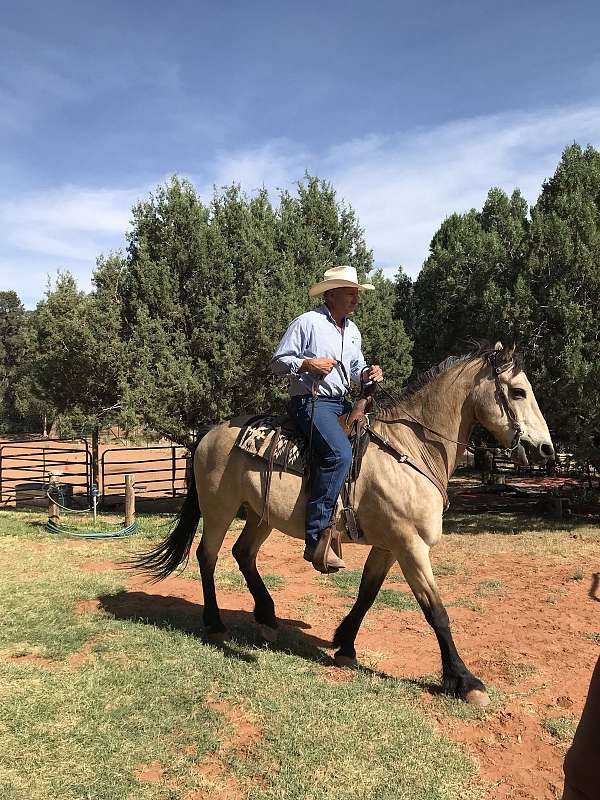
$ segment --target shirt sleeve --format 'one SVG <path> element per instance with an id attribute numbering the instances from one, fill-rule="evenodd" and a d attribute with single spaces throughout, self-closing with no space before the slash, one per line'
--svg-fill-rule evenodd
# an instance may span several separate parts
<path id="1" fill-rule="evenodd" d="M 351 364 L 351 380 L 356 384 L 360 384 L 361 378 L 361 374 L 367 365 L 362 352 L 362 339 L 359 333 L 358 348 L 358 352 L 355 358 L 352 359 Z"/>
<path id="2" fill-rule="evenodd" d="M 296 319 L 289 326 L 276 349 L 270 362 L 270 367 L 273 373 L 277 375 L 297 374 L 304 360 L 302 355 L 304 348 L 304 332 L 300 320 Z"/>

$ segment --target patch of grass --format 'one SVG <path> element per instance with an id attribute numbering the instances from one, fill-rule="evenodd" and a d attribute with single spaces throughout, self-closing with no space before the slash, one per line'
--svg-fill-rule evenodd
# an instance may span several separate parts
<path id="1" fill-rule="evenodd" d="M 252 644 L 254 626 L 240 624 L 240 637 L 221 648 L 209 646 L 171 617 L 171 626 L 122 616 L 105 611 L 80 615 L 73 613 L 74 602 L 103 594 L 118 597 L 118 574 L 81 572 L 82 557 L 120 561 L 131 549 L 127 541 L 77 543 L 55 540 L 50 547 L 32 548 L 28 529 L 22 538 L 14 532 L 0 539 L 2 650 L 35 649 L 56 659 L 56 665 L 44 666 L 0 656 L 0 796 L 12 800 L 79 800 L 90 797 L 105 800 L 172 800 L 202 791 L 216 796 L 225 777 L 234 776 L 243 795 L 258 800 L 324 800 L 396 800 L 475 800 L 479 797 L 474 766 L 461 749 L 439 735 L 414 705 L 412 684 L 359 670 L 349 683 L 323 683 L 318 679 L 324 654 L 301 629 L 284 631 L 282 649 L 272 650 Z M 222 756 L 218 744 L 235 734 L 235 726 L 207 698 L 229 703 L 236 719 L 252 718 L 257 730 L 241 755 L 233 749 Z M 140 766 L 157 762 L 164 772 L 156 782 L 140 782 L 135 775 Z M 225 776 L 206 775 L 198 767 L 210 752 L 223 762 Z M 92 656 L 76 668 L 62 658 L 83 649 Z"/>
<path id="2" fill-rule="evenodd" d="M 418 610 L 419 606 L 411 592 L 405 592 L 390 588 L 382 588 L 379 593 L 374 603 L 374 607 L 380 607 L 391 608 L 402 611 L 411 610 Z M 362 570 L 340 570 L 342 571 L 327 576 L 326 580 L 335 586 L 339 595 L 343 597 L 353 598 L 357 595 L 362 575 Z"/>
<path id="3" fill-rule="evenodd" d="M 248 591 L 246 583 L 242 573 L 238 570 L 217 571 L 215 574 L 215 582 L 217 589 L 228 591 Z M 281 589 L 285 586 L 285 579 L 281 576 L 268 573 L 261 575 L 266 587 L 269 591 Z"/>
<path id="4" fill-rule="evenodd" d="M 543 721 L 543 727 L 548 733 L 561 742 L 568 742 L 572 741 L 577 725 L 577 720 L 572 717 L 559 716 L 547 718 Z"/>
<path id="5" fill-rule="evenodd" d="M 502 581 L 495 579 L 487 579 L 479 582 L 475 590 L 475 595 L 479 597 L 485 597 L 492 593 L 496 592 L 501 591 L 502 587 Z"/>
<path id="6" fill-rule="evenodd" d="M 579 569 L 572 574 L 572 575 L 567 578 L 567 580 L 571 581 L 578 582 L 582 581 L 584 578 L 584 574 L 583 570 Z"/>
<path id="7" fill-rule="evenodd" d="M 529 662 L 512 661 L 504 658 L 503 663 L 503 668 L 505 676 L 511 683 L 516 683 L 525 678 L 530 677 L 538 672 L 538 669 L 536 665 Z"/>
<path id="8" fill-rule="evenodd" d="M 432 693 L 432 700 L 430 710 L 437 714 L 467 720 L 482 719 L 498 711 L 503 705 L 506 699 L 504 694 L 494 686 L 486 685 L 486 689 L 490 698 L 489 706 L 482 707 L 451 697 L 441 692 L 441 677 L 438 673 L 421 676 L 415 683 L 421 690 Z"/>
<path id="9" fill-rule="evenodd" d="M 326 576 L 322 579 L 329 583 L 333 584 L 337 590 L 337 592 L 340 596 L 353 598 L 357 595 L 362 575 L 362 570 L 354 570 L 344 569 Z"/>
<path id="10" fill-rule="evenodd" d="M 392 589 L 382 588 L 377 597 L 374 604 L 377 607 L 391 608 L 402 611 L 410 611 L 419 610 L 419 605 L 412 594 Z"/>
<path id="11" fill-rule="evenodd" d="M 457 607 L 464 607 L 476 612 L 482 611 L 482 606 L 474 599 L 467 596 L 447 601 L 445 603 L 446 608 Z"/>
<path id="12" fill-rule="evenodd" d="M 433 573 L 436 577 L 451 576 L 458 574 L 459 570 L 457 565 L 453 563 L 441 563 L 443 564 L 433 565 Z"/>
<path id="13" fill-rule="evenodd" d="M 559 599 L 565 594 L 565 590 L 558 588 L 553 588 L 548 591 L 548 593 L 544 599 L 544 602 L 548 604 L 556 604 Z"/>
<path id="14" fill-rule="evenodd" d="M 592 641 L 598 645 L 600 645 L 600 633 L 594 632 L 590 632 L 592 633 L 586 633 L 584 634 L 584 638 L 585 638 Z"/>
<path id="15" fill-rule="evenodd" d="M 596 538 L 600 537 L 598 531 L 591 527 L 588 520 L 553 520 L 543 516 L 524 513 L 506 512 L 487 512 L 469 513 L 461 511 L 449 511 L 444 517 L 444 532 L 453 534 L 470 535 L 484 533 L 505 534 L 509 535 L 539 533 L 548 534 L 570 532 L 594 533 Z"/>

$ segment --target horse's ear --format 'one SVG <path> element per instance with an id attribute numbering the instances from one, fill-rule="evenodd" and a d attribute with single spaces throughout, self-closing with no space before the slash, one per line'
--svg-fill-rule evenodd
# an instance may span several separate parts
<path id="1" fill-rule="evenodd" d="M 512 361 L 513 359 L 516 348 L 516 346 L 514 343 L 509 347 L 505 348 L 505 353 L 504 353 L 506 361 Z"/>

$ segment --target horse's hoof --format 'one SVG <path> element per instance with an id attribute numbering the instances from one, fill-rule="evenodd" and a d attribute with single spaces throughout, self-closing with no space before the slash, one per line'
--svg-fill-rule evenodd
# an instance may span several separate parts
<path id="1" fill-rule="evenodd" d="M 466 693 L 464 699 L 467 703 L 481 707 L 485 707 L 490 704 L 490 699 L 488 694 L 484 691 L 477 689 L 473 689 Z"/>
<path id="2" fill-rule="evenodd" d="M 276 643 L 279 633 L 279 629 L 274 627 L 269 626 L 265 624 L 259 624 L 258 628 L 261 635 L 263 639 L 269 643 Z"/>
<path id="3" fill-rule="evenodd" d="M 206 630 L 204 636 L 207 643 L 215 645 L 220 645 L 226 642 L 230 637 L 229 632 L 225 630 L 226 631 L 214 631 Z"/>
<path id="4" fill-rule="evenodd" d="M 338 667 L 349 669 L 358 669 L 358 662 L 356 657 L 351 657 L 338 653 L 334 654 L 334 664 Z"/>

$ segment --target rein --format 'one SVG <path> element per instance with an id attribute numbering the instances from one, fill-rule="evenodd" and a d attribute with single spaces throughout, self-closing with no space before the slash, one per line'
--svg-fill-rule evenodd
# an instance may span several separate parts
<path id="1" fill-rule="evenodd" d="M 519 423 L 499 380 L 500 375 L 515 365 L 513 360 L 499 367 L 497 363 L 497 351 L 485 356 L 490 365 L 494 379 L 499 401 L 508 418 L 514 426 L 515 433 L 511 445 L 508 449 L 512 452 L 519 446 L 523 433 Z M 452 439 L 427 426 L 421 421 L 412 415 L 408 411 L 404 411 L 405 416 L 429 432 L 444 440 L 461 446 L 473 454 L 477 450 L 486 450 L 487 446 L 477 445 L 471 445 L 467 442 Z M 398 396 L 379 384 L 378 389 L 386 394 L 395 405 L 401 405 L 402 401 Z M 403 422 L 405 419 L 389 419 L 376 417 L 376 421 L 388 424 Z"/>

